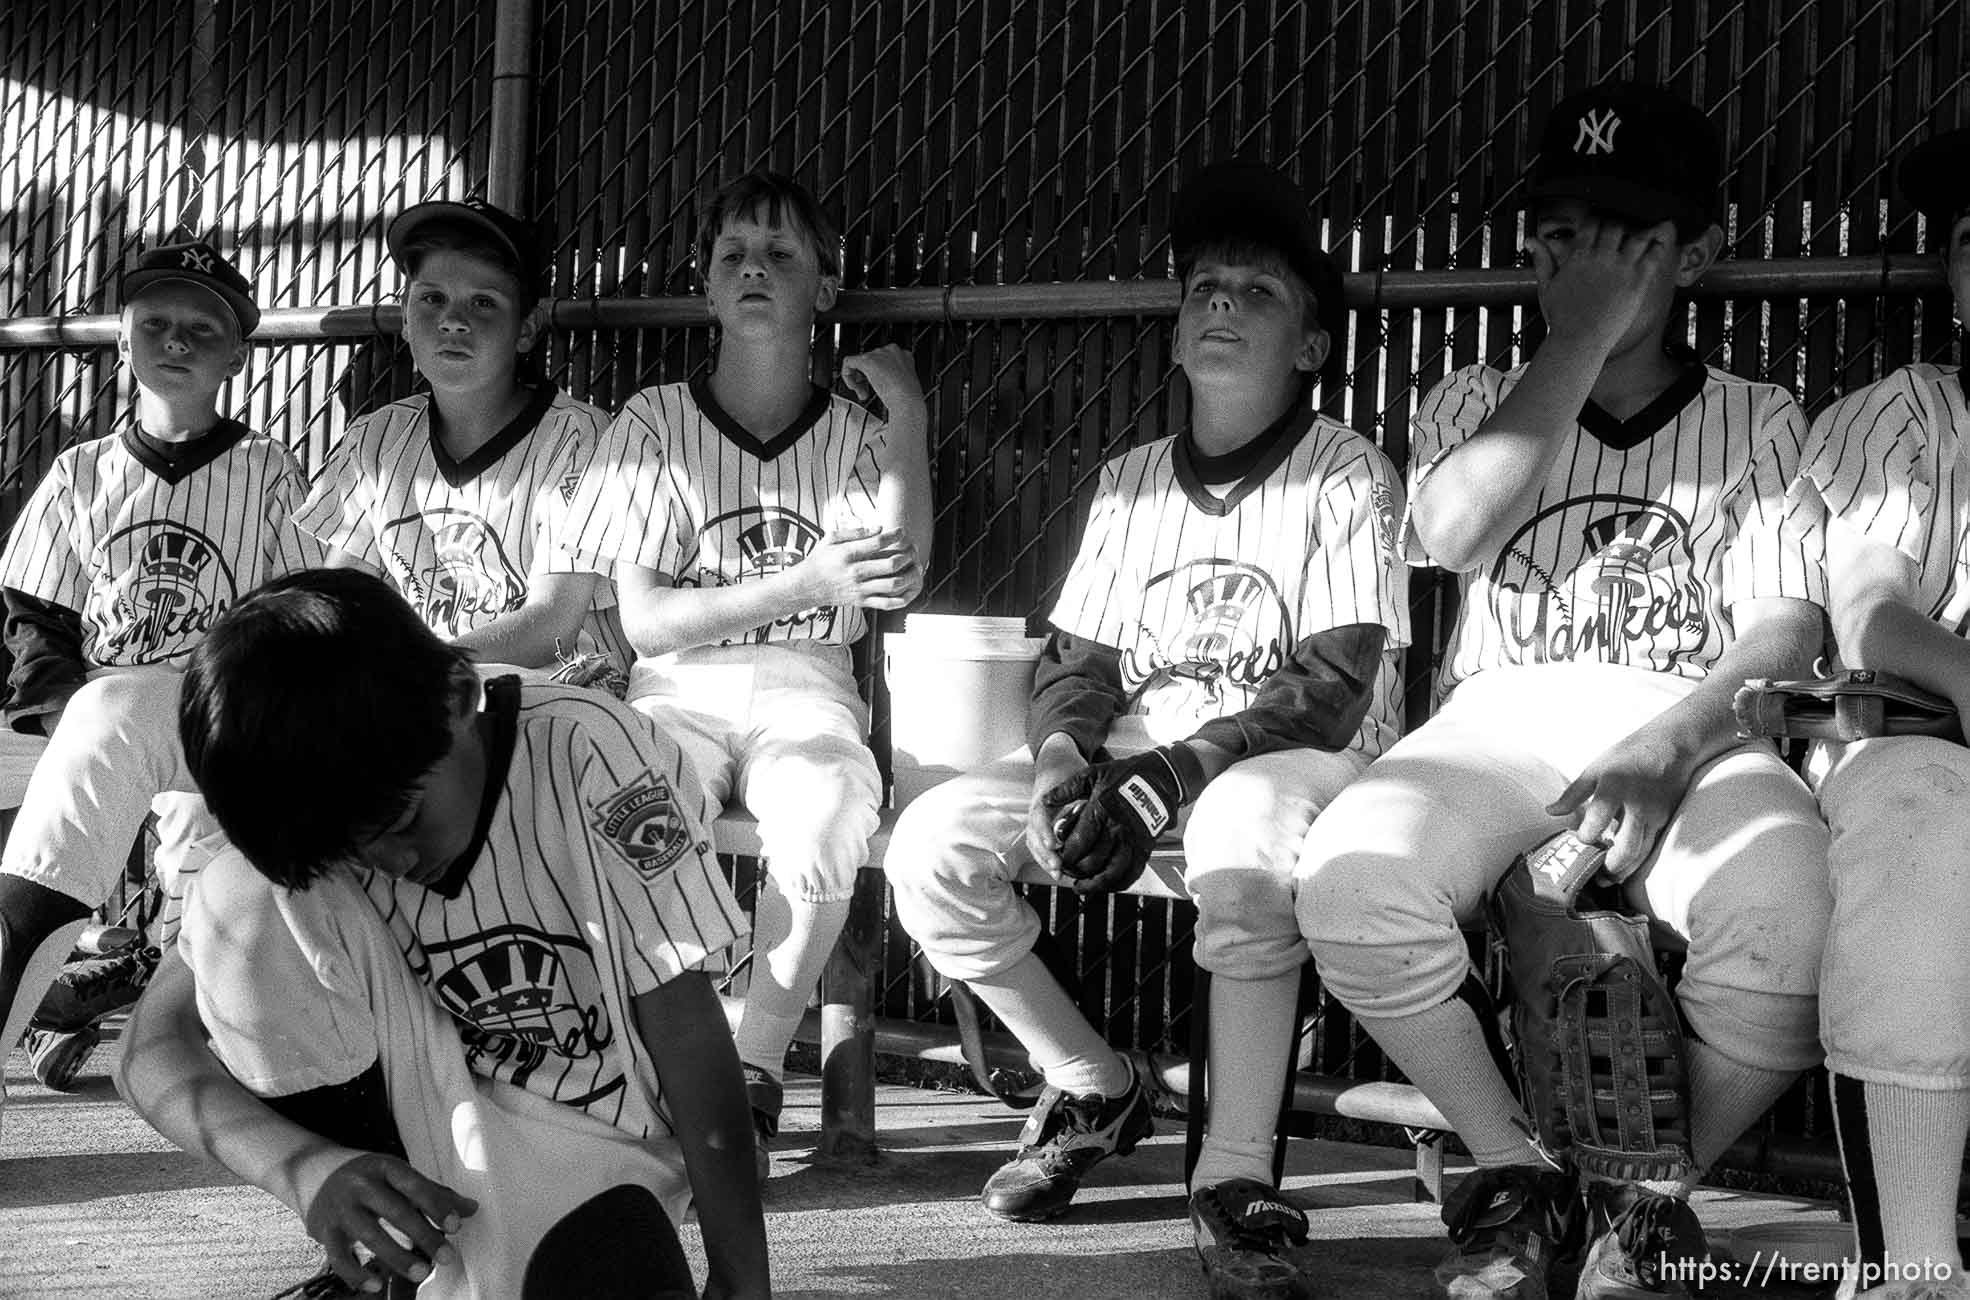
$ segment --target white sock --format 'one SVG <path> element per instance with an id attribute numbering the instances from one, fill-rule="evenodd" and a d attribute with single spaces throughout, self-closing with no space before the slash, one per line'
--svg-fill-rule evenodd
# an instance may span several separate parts
<path id="1" fill-rule="evenodd" d="M 1094 1094 L 1113 1098 L 1127 1091 L 1135 1075 L 1127 1060 L 1104 1040 L 1036 954 L 1029 952 L 1014 965 L 996 976 L 966 981 L 978 997 L 1027 1050 L 1035 1068 L 1043 1074 L 1047 1083 L 1075 1096 Z"/>
<path id="2" fill-rule="evenodd" d="M 1192 1191 L 1244 1176 L 1272 1186 L 1275 1139 L 1292 1041 L 1300 980 L 1298 971 L 1255 981 L 1213 975 L 1209 991 L 1208 1129 L 1190 1185 Z"/>
<path id="3" fill-rule="evenodd" d="M 1685 1180 L 1662 1184 L 1644 1184 L 1654 1190 L 1684 1197 L 1710 1165 L 1785 1093 L 1801 1072 L 1789 1070 L 1777 1071 L 1735 1062 L 1699 1040 L 1688 1043 L 1688 1065 L 1690 1074 L 1692 1170 Z"/>
<path id="4" fill-rule="evenodd" d="M 782 1078 L 786 1052 L 845 923 L 850 901 L 817 903 L 788 899 L 769 874 L 759 889 L 755 915 L 751 980 L 735 1041 L 741 1062 L 767 1071 L 776 1082 Z"/>
<path id="5" fill-rule="evenodd" d="M 1886 1263 L 1910 1269 L 1917 1265 L 1946 1263 L 1952 1269 L 1961 1267 L 1956 1231 L 1956 1202 L 1966 1136 L 1970 1136 L 1970 1090 L 1927 1090 L 1864 1082 L 1868 1133 L 1880 1202 Z"/>
<path id="6" fill-rule="evenodd" d="M 1401 1070 L 1445 1115 L 1480 1167 L 1526 1164 L 1550 1167 L 1530 1140 L 1530 1122 L 1495 1063 L 1472 1006 L 1460 997 L 1453 997 L 1430 1009 L 1410 1016 L 1387 1018 L 1356 1016 L 1359 1023 L 1367 1029 Z"/>

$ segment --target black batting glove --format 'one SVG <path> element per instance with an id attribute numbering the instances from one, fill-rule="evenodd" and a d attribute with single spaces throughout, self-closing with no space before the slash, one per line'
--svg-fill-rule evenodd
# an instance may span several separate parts
<path id="1" fill-rule="evenodd" d="M 1045 794 L 1047 806 L 1061 810 L 1055 824 L 1063 871 L 1074 878 L 1077 893 L 1117 891 L 1130 887 L 1143 871 L 1157 838 L 1174 823 L 1182 806 L 1194 798 L 1202 774 L 1194 757 L 1182 745 L 1171 745 L 1128 758 L 1092 764 Z"/>

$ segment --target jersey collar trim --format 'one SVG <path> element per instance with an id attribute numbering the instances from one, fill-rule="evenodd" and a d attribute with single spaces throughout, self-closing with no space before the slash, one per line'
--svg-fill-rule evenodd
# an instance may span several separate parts
<path id="1" fill-rule="evenodd" d="M 493 820 L 507 788 L 512 759 L 516 746 L 518 716 L 520 701 L 520 678 L 511 674 L 490 679 L 485 684 L 485 710 L 492 722 L 484 791 L 477 821 L 471 841 L 444 876 L 428 887 L 448 899 L 456 899 L 462 892 L 472 869 L 481 855 Z"/>
<path id="2" fill-rule="evenodd" d="M 438 470 L 449 486 L 456 488 L 463 486 L 485 471 L 536 429 L 554 402 L 558 392 L 550 385 L 544 384 L 537 388 L 521 412 L 489 440 L 462 460 L 455 460 L 445 448 L 442 439 L 444 424 L 436 400 L 428 400 L 426 410 L 430 446 Z"/>
<path id="3" fill-rule="evenodd" d="M 1581 427 L 1605 445 L 1624 451 L 1636 447 L 1673 422 L 1688 405 L 1700 396 L 1708 380 L 1708 370 L 1689 348 L 1679 345 L 1671 345 L 1665 349 L 1671 357 L 1684 365 L 1683 372 L 1653 400 L 1626 420 L 1618 419 L 1589 398 L 1578 417 Z"/>
<path id="4" fill-rule="evenodd" d="M 123 443 L 129 454 L 145 468 L 168 484 L 175 485 L 223 456 L 251 432 L 239 421 L 221 418 L 209 431 L 185 443 L 169 443 L 150 437 L 134 421 L 124 429 Z"/>
<path id="5" fill-rule="evenodd" d="M 1177 437 L 1174 455 L 1175 480 L 1188 500 L 1203 513 L 1217 517 L 1230 513 L 1280 466 L 1312 425 L 1317 415 L 1312 409 L 1294 405 L 1248 444 L 1222 456 L 1208 457 L 1198 451 L 1188 430 Z M 1223 499 L 1219 499 L 1206 484 L 1236 483 Z"/>
<path id="6" fill-rule="evenodd" d="M 689 382 L 690 395 L 703 414 L 726 439 L 759 460 L 772 460 L 792 447 L 800 437 L 824 419 L 833 397 L 828 390 L 817 386 L 812 388 L 808 402 L 790 425 L 766 440 L 759 439 L 721 406 L 713 395 L 708 380 L 702 377 Z"/>

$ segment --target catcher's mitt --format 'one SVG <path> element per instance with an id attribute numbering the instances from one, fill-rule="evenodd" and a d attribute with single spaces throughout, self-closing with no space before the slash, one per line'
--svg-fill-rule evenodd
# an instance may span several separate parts
<path id="1" fill-rule="evenodd" d="M 1590 909 L 1579 906 L 1606 855 L 1567 832 L 1520 856 L 1488 900 L 1492 929 L 1504 942 L 1517 999 L 1511 1019 L 1524 1101 L 1550 1151 L 1569 1154 L 1581 1174 L 1606 1180 L 1676 1179 L 1690 1171 L 1689 1096 L 1684 1039 L 1677 1007 L 1657 972 L 1646 918 L 1626 911 L 1617 895 Z"/>
<path id="2" fill-rule="evenodd" d="M 625 698 L 629 679 L 608 655 L 596 651 L 571 657 L 562 657 L 560 667 L 550 675 L 549 680 L 558 683 L 591 688 L 607 692 L 619 700 Z"/>
<path id="3" fill-rule="evenodd" d="M 1961 742 L 1963 735 L 1956 709 L 1949 700 L 1892 674 L 1868 669 L 1847 669 L 1827 678 L 1791 680 L 1751 679 L 1734 696 L 1733 705 L 1741 735 L 1748 737 L 1789 737 L 1848 741 L 1883 735 L 1928 735 Z"/>

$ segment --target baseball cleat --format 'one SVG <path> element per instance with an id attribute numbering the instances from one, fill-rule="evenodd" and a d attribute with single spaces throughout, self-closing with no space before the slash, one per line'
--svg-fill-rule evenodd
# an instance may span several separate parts
<path id="1" fill-rule="evenodd" d="M 1305 1213 L 1284 1201 L 1277 1189 L 1251 1178 L 1237 1178 L 1193 1192 L 1188 1205 L 1199 1257 L 1212 1300 L 1309 1300 L 1313 1293 L 1294 1256 L 1307 1245 L 1308 1223 Z"/>
<path id="2" fill-rule="evenodd" d="M 133 1004 L 144 990 L 161 957 L 158 948 L 138 945 L 108 955 L 69 961 L 60 969 L 30 1022 L 39 1029 L 76 1032 L 112 1013 Z"/>
<path id="3" fill-rule="evenodd" d="M 1446 1200 L 1442 1213 L 1453 1244 L 1452 1252 L 1436 1267 L 1434 1276 L 1448 1300 L 1550 1300 L 1549 1283 L 1559 1261 L 1578 1248 L 1582 1219 L 1579 1187 L 1575 1175 L 1527 1166 L 1481 1168 L 1464 1179 Z"/>
<path id="4" fill-rule="evenodd" d="M 56 1091 L 73 1091 L 77 1076 L 101 1040 L 101 1031 L 97 1026 L 91 1025 L 75 1031 L 60 1031 L 29 1028 L 24 1040 L 34 1074 L 43 1085 Z"/>
<path id="5" fill-rule="evenodd" d="M 745 1063 L 742 1070 L 746 1095 L 751 1108 L 756 1140 L 756 1171 L 762 1186 L 770 1176 L 772 1143 L 777 1136 L 784 1103 L 784 1085 L 763 1068 Z"/>
<path id="6" fill-rule="evenodd" d="M 1693 1293 L 1685 1281 L 1700 1276 L 1700 1265 L 1709 1258 L 1706 1236 L 1692 1208 L 1680 1198 L 1646 1190 L 1638 1185 L 1601 1183 L 1589 1188 L 1589 1220 L 1592 1236 L 1576 1291 L 1576 1300 L 1643 1300 L 1655 1296 L 1688 1297 Z"/>
<path id="7" fill-rule="evenodd" d="M 1127 1057 L 1132 1079 L 1124 1092 L 1112 1099 L 1096 1094 L 1073 1096 L 1051 1086 L 1046 1087 L 1021 1133 L 1021 1151 L 988 1179 L 980 1197 L 986 1209 L 999 1217 L 1018 1222 L 1044 1221 L 1065 1212 L 1086 1173 L 1110 1155 L 1127 1155 L 1154 1130 L 1149 1096 L 1136 1061 Z"/>

